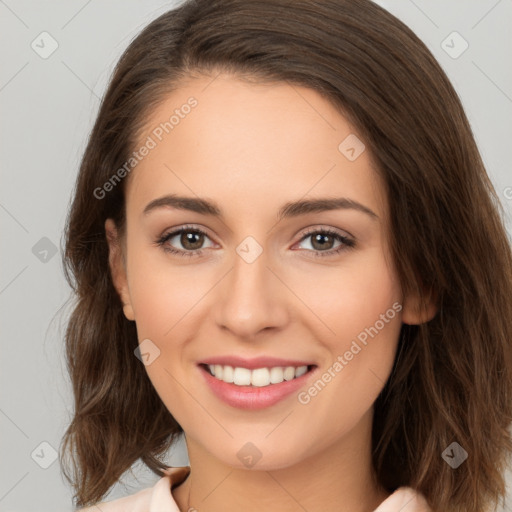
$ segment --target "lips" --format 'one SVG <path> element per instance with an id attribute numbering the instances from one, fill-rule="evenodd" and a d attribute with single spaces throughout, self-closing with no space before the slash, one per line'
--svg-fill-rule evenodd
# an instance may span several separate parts
<path id="1" fill-rule="evenodd" d="M 212 394 L 229 406 L 240 409 L 251 410 L 257 410 L 267 408 L 292 396 L 314 379 L 319 371 L 318 365 L 306 360 L 284 359 L 264 356 L 252 359 L 246 359 L 235 356 L 219 356 L 206 359 L 198 364 L 200 374 Z M 260 368 L 291 367 L 307 367 L 307 372 L 288 380 L 260 387 L 249 385 L 238 385 L 221 380 L 212 375 L 208 369 L 209 365 L 238 368 L 245 368 L 249 370 L 256 370 Z"/>

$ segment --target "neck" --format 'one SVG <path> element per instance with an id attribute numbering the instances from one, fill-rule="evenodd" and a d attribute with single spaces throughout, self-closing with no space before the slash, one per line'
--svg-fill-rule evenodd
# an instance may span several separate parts
<path id="1" fill-rule="evenodd" d="M 195 441 L 187 438 L 187 447 L 192 471 L 184 483 L 173 490 L 173 497 L 181 511 L 197 510 L 203 512 L 227 512 L 241 510 L 250 512 L 264 510 L 268 512 L 295 512 L 305 510 L 309 512 L 373 512 L 389 495 L 377 482 L 373 473 L 371 457 L 371 423 L 372 415 L 368 414 L 347 436 L 293 465 L 277 469 L 266 469 L 263 464 L 263 459 L 250 469 L 240 469 L 227 465 L 213 456 Z"/>

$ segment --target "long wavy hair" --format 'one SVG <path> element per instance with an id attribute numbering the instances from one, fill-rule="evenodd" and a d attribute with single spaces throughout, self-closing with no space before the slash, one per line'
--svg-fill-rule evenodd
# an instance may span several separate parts
<path id="1" fill-rule="evenodd" d="M 125 220 L 124 180 L 100 199 L 96 193 L 128 159 L 151 112 L 187 77 L 224 72 L 266 83 L 286 82 L 311 88 L 328 100 L 358 129 L 383 180 L 390 210 L 392 254 L 404 295 L 418 293 L 426 302 L 434 297 L 439 311 L 431 321 L 420 325 L 402 325 L 396 358 L 391 375 L 376 402 L 372 438 L 373 465 L 380 482 L 390 493 L 403 484 L 422 492 L 434 512 L 482 512 L 504 500 L 506 489 L 504 477 L 512 447 L 509 428 L 512 422 L 512 253 L 503 222 L 504 211 L 485 169 L 461 102 L 444 72 L 423 42 L 395 16 L 368 0 L 189 0 L 154 20 L 129 44 L 113 73 L 83 155 L 66 226 L 63 259 L 66 277 L 73 289 L 75 301 L 65 335 L 67 365 L 74 395 L 74 412 L 61 444 L 60 462 L 67 480 L 73 485 L 77 506 L 96 504 L 139 458 L 159 477 L 167 466 L 161 459 L 183 431 L 158 396 L 134 351 L 138 344 L 135 325 L 124 317 L 121 302 L 110 275 L 104 221 L 112 217 L 121 230 Z M 455 470 L 442 454 L 455 441 L 469 454 L 466 460 Z"/>

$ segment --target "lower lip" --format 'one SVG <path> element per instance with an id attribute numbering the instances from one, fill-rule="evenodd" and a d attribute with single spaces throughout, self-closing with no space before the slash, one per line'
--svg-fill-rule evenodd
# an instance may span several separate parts
<path id="1" fill-rule="evenodd" d="M 217 397 L 229 405 L 240 409 L 255 410 L 261 409 L 272 406 L 300 389 L 305 383 L 308 378 L 319 368 L 315 365 L 311 370 L 301 376 L 288 381 L 263 387 L 245 386 L 239 386 L 231 383 L 227 383 L 212 376 L 204 366 L 199 365 L 199 368 L 210 388 Z"/>

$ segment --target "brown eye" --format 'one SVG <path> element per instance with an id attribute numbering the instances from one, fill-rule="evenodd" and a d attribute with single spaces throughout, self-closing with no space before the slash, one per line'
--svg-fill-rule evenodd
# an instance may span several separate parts
<path id="1" fill-rule="evenodd" d="M 326 250 L 331 249 L 333 244 L 335 240 L 333 236 L 328 234 L 322 233 L 317 233 L 311 237 L 312 243 L 313 248 L 320 250 Z"/>
<path id="2" fill-rule="evenodd" d="M 303 236 L 300 243 L 304 243 L 306 241 L 310 241 L 309 244 L 308 252 L 312 252 L 314 256 L 325 256 L 334 255 L 351 248 L 355 247 L 355 240 L 335 231 L 327 229 L 317 229 L 310 231 Z"/>
<path id="3" fill-rule="evenodd" d="M 209 239 L 208 235 L 200 229 L 184 227 L 164 235 L 157 240 L 156 244 L 161 247 L 166 252 L 183 256 L 188 256 L 199 255 L 204 247 L 205 241 Z M 210 240 L 210 244 L 205 247 L 211 247 L 214 245 Z"/>
<path id="4" fill-rule="evenodd" d="M 197 231 L 181 231 L 180 242 L 185 249 L 190 250 L 195 250 L 200 249 L 204 241 L 204 234 Z"/>

